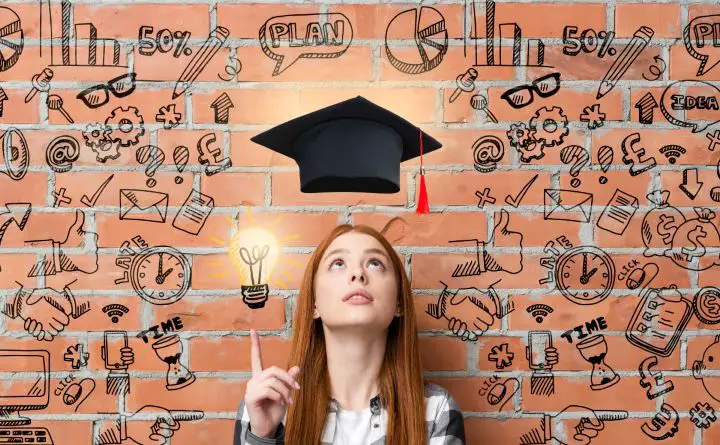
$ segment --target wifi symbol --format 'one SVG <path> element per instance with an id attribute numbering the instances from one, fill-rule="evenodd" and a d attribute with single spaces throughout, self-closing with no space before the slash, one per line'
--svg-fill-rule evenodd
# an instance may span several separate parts
<path id="1" fill-rule="evenodd" d="M 113 323 L 118 323 L 120 318 L 125 314 L 129 313 L 129 309 L 125 306 L 120 304 L 109 304 L 111 305 L 104 306 L 102 310 L 108 315 Z"/>
<path id="2" fill-rule="evenodd" d="M 675 164 L 677 158 L 686 153 L 686 149 L 680 146 L 676 145 L 666 145 L 660 148 L 660 153 L 664 155 L 668 159 L 671 164 Z"/>
<path id="3" fill-rule="evenodd" d="M 535 321 L 538 323 L 542 323 L 545 317 L 549 314 L 553 312 L 553 310 L 550 306 L 543 304 L 533 304 L 526 309 L 527 313 L 535 317 Z"/>

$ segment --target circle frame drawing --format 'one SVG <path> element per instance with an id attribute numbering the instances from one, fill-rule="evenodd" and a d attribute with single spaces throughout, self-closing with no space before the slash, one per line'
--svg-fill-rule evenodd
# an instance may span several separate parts
<path id="1" fill-rule="evenodd" d="M 178 250 L 168 246 L 155 246 L 144 249 L 133 258 L 130 269 L 130 277 L 133 288 L 138 295 L 144 300 L 157 305 L 168 305 L 176 302 L 183 298 L 189 289 L 191 284 L 191 266 L 189 260 Z M 140 265 L 151 256 L 163 253 L 171 256 L 177 258 L 183 269 L 183 286 L 170 298 L 157 299 L 144 293 L 138 281 L 138 274 Z"/>
<path id="2" fill-rule="evenodd" d="M 609 295 L 613 288 L 615 280 L 615 265 L 611 257 L 605 251 L 593 246 L 577 246 L 561 254 L 555 266 L 555 279 L 557 287 L 565 298 L 574 303 L 581 305 L 593 305 L 602 301 Z M 584 253 L 588 253 L 598 257 L 606 267 L 610 275 L 606 285 L 602 292 L 595 296 L 589 299 L 580 299 L 570 294 L 569 289 L 563 280 L 561 272 L 568 261 L 577 256 Z"/>

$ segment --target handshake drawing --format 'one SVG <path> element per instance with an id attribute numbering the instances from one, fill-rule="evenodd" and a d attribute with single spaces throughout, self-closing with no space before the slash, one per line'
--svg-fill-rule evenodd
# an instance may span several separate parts
<path id="1" fill-rule="evenodd" d="M 499 297 L 492 286 L 484 291 L 477 288 L 468 288 L 458 289 L 453 293 L 448 290 L 448 286 L 443 282 L 444 288 L 440 295 L 437 303 L 429 303 L 425 312 L 437 319 L 444 318 L 448 321 L 448 328 L 457 336 L 466 341 L 475 341 L 492 326 L 495 318 L 501 318 L 514 310 L 512 303 L 503 306 Z M 479 294 L 467 294 L 468 289 L 479 292 Z M 474 331 L 481 331 L 478 336 Z"/>
<path id="2" fill-rule="evenodd" d="M 51 288 L 43 289 L 28 289 L 21 287 L 5 306 L 1 312 L 13 319 L 20 318 L 24 321 L 24 329 L 40 341 L 52 341 L 69 323 L 71 318 L 76 319 L 90 310 L 89 301 L 77 306 L 76 299 L 67 285 L 61 292 Z"/>

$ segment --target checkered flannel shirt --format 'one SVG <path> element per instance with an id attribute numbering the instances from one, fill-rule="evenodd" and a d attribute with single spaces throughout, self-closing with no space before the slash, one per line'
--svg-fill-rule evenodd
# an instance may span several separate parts
<path id="1" fill-rule="evenodd" d="M 427 445 L 465 445 L 465 438 L 464 425 L 462 413 L 458 405 L 447 390 L 437 384 L 425 383 L 425 390 L 426 424 L 428 439 Z M 248 412 L 243 400 L 240 405 L 236 419 L 233 445 L 284 445 L 284 423 L 280 424 L 273 438 L 260 438 L 251 432 Z M 383 445 L 386 441 L 388 412 L 382 404 L 378 394 L 369 401 L 372 415 L 371 422 L 372 428 L 369 445 Z M 330 410 L 327 417 L 320 445 L 332 445 L 335 439 L 337 423 L 338 402 L 334 397 L 330 403 Z"/>

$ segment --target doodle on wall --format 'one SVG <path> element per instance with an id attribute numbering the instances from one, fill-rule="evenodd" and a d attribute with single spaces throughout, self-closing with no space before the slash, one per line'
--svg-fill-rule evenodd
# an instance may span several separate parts
<path id="1" fill-rule="evenodd" d="M 677 289 L 676 284 L 669 287 L 660 289 L 649 288 L 643 291 L 641 300 L 637 306 L 626 329 L 626 337 L 631 344 L 651 353 L 666 357 L 671 355 L 692 315 L 691 305 Z"/>
<path id="2" fill-rule="evenodd" d="M 300 59 L 328 59 L 340 57 L 348 50 L 353 39 L 353 27 L 347 16 L 341 13 L 328 13 L 324 14 L 295 14 L 270 17 L 259 29 L 259 42 L 262 50 L 265 55 L 276 62 L 272 75 L 276 76 L 282 73 Z M 297 30 L 306 29 L 306 35 L 301 35 Z"/>
<path id="3" fill-rule="evenodd" d="M 448 35 L 444 16 L 435 8 L 428 6 L 404 10 L 391 19 L 387 27 L 385 35 L 385 53 L 391 65 L 400 72 L 412 75 L 428 72 L 440 65 L 448 49 Z M 412 55 L 406 55 L 407 59 L 397 56 L 389 44 L 388 40 L 407 40 L 414 41 L 416 46 Z"/>
<path id="4" fill-rule="evenodd" d="M 714 166 L 696 162 L 697 148 L 713 160 L 720 149 L 720 130 L 706 130 L 720 121 L 719 89 L 711 82 L 670 79 L 667 46 L 648 26 L 632 27 L 617 44 L 615 31 L 568 25 L 562 31 L 562 51 L 549 52 L 542 40 L 532 38 L 492 0 L 472 2 L 469 36 L 475 40 L 475 63 L 446 76 L 449 102 L 469 110 L 468 130 L 479 123 L 506 133 L 512 153 L 506 159 L 504 142 L 491 134 L 475 134 L 471 148 L 474 169 L 492 182 L 472 188 L 481 217 L 495 212 L 495 226 L 475 238 L 450 240 L 451 248 L 475 250 L 470 261 L 452 265 L 437 302 L 430 303 L 425 313 L 441 321 L 440 328 L 464 341 L 475 341 L 491 328 L 496 343 L 486 356 L 490 366 L 509 376 L 517 366 L 516 344 L 507 342 L 503 329 L 520 329 L 527 338 L 530 392 L 520 394 L 521 378 L 493 375 L 478 392 L 492 410 L 522 410 L 521 397 L 562 398 L 567 370 L 557 372 L 559 357 L 552 338 L 568 310 L 591 311 L 586 323 L 564 331 L 560 337 L 576 347 L 583 383 L 612 401 L 620 379 L 633 378 L 637 396 L 657 402 L 657 411 L 641 414 L 632 428 L 654 441 L 678 437 L 679 417 L 686 417 L 700 430 L 716 424 L 720 392 L 714 390 L 715 339 L 691 371 L 713 401 L 693 400 L 681 410 L 666 403 L 678 380 L 657 359 L 675 353 L 693 314 L 706 330 L 720 322 L 720 291 L 711 278 L 720 241 L 715 212 L 706 201 L 720 202 L 720 186 L 702 172 Z M 113 172 L 82 183 L 86 190 L 50 180 L 46 207 L 86 206 L 93 211 L 78 213 L 64 241 L 33 233 L 23 246 L 41 251 L 29 277 L 61 279 L 72 273 L 88 275 L 98 272 L 97 229 L 104 228 L 98 205 L 106 190 L 120 190 L 119 226 L 165 224 L 169 208 L 176 237 L 198 236 L 210 219 L 222 219 L 224 205 L 207 194 L 209 178 L 230 168 L 237 151 L 233 125 L 242 124 L 247 105 L 229 91 L 209 91 L 203 80 L 238 81 L 242 67 L 227 28 L 210 26 L 209 35 L 162 24 L 139 27 L 135 59 L 165 57 L 180 67 L 172 78 L 173 100 L 197 90 L 209 96 L 203 113 L 161 99 L 148 110 L 121 100 L 148 86 L 141 72 L 117 73 L 111 69 L 126 67 L 124 42 L 107 38 L 101 23 L 75 23 L 81 11 L 68 0 L 40 0 L 40 65 L 28 72 L 21 92 L 0 89 L 0 115 L 11 116 L 18 101 L 45 109 L 51 122 L 78 131 L 55 134 L 43 143 L 47 163 L 29 160 L 38 132 L 24 124 L 3 128 L 0 171 L 14 183 L 48 171 L 52 178 L 70 179 L 61 174 L 87 168 L 79 156 L 84 149 Z M 321 58 L 341 70 L 354 61 L 342 58 L 353 42 L 353 25 L 344 14 L 332 13 L 271 16 L 259 30 L 260 49 L 272 61 L 274 78 L 297 63 L 298 70 Z M 454 23 L 440 7 L 418 6 L 385 18 L 385 42 L 375 54 L 388 59 L 385 68 L 414 76 L 435 70 L 449 54 Z M 143 301 L 156 305 L 174 304 L 190 292 L 192 256 L 166 244 L 150 247 L 138 235 L 122 245 L 115 263 L 124 275 L 115 284 L 129 283 Z M 6 298 L 5 315 L 23 320 L 25 331 L 39 340 L 51 341 L 91 308 L 71 283 L 63 288 L 23 286 Z M 509 225 L 508 207 L 539 218 L 538 195 L 543 194 L 543 222 L 551 231 L 569 225 L 570 234 L 550 234 L 539 263 L 552 271 L 539 283 L 554 282 L 563 298 L 525 302 L 522 314 L 505 319 L 519 300 L 511 290 L 537 259 L 522 246 L 525 227 Z M 100 429 L 96 444 L 154 443 L 153 432 L 168 442 L 182 422 L 203 419 L 202 411 L 177 411 L 156 404 L 129 413 L 120 408 L 112 428 Z M 627 412 L 588 408 L 582 403 L 543 415 L 540 427 L 520 437 L 520 443 L 590 443 L 610 421 L 628 418 Z M 168 366 L 163 390 L 178 391 L 201 379 L 181 360 L 189 355 L 179 316 L 139 332 L 148 352 Z M 512 82 L 494 78 L 491 67 L 548 67 L 546 57 L 566 58 L 565 67 L 591 59 L 603 69 L 592 87 L 597 100 L 562 109 L 559 97 L 575 90 L 572 70 L 520 70 Z M 718 15 L 693 16 L 681 35 L 697 76 L 704 76 L 718 65 Z M 250 272 L 241 287 L 244 303 L 251 309 L 264 309 L 268 298 L 269 246 L 258 241 L 229 252 Z M 102 340 L 108 392 L 118 397 L 130 392 L 129 368 L 136 360 L 125 331 L 107 331 Z M 0 72 L 13 68 L 23 51 L 22 15 L 3 5 L 0 14 Z M 0 209 L 0 245 L 14 248 L 6 230 L 24 230 L 33 204 L 40 214 L 43 206 L 24 196 Z M 69 411 L 87 407 L 96 382 L 76 374 L 61 380 L 54 393 Z M 621 297 L 638 299 L 624 334 L 605 330 L 612 314 L 604 311 L 616 286 Z M 197 119 L 203 132 L 183 145 L 164 145 L 164 129 L 176 132 L 184 117 Z M 124 327 L 135 313 L 129 305 L 101 303 L 96 315 L 109 326 Z M 105 67 L 73 93 L 59 87 L 66 77 L 62 69 Z M 613 105 L 614 95 L 635 100 L 624 107 L 631 112 L 630 131 L 617 138 Z M 62 359 L 75 370 L 88 367 L 87 344 L 72 338 Z M 637 372 L 618 367 L 616 340 L 628 341 L 638 350 Z M 145 185 L 126 182 L 121 148 L 139 147 L 128 156 L 141 164 Z M 626 229 L 640 221 L 645 258 L 614 251 L 634 235 Z M 171 153 L 175 186 L 194 176 L 186 189 L 154 189 Z M 664 117 L 679 135 L 659 144 L 645 129 Z M 630 177 L 665 185 L 668 190 L 649 193 L 649 212 Z M 668 277 L 686 270 L 699 280 L 667 286 Z M 601 169 L 600 184 L 612 183 L 602 196 L 586 179 Z M 506 180 L 507 170 L 535 170 L 520 182 Z M 484 84 L 498 80 L 501 90 L 495 95 Z M 190 149 L 197 140 L 197 162 L 190 162 Z M 703 132 L 695 145 L 684 137 Z M 155 117 L 147 127 L 140 111 Z M 151 430 L 133 420 L 150 419 Z M 522 331 L 543 323 L 542 330 Z M 508 273 L 513 282 L 499 284 Z M 678 202 L 670 205 L 670 189 Z"/>
<path id="5" fill-rule="evenodd" d="M 21 22 L 19 16 L 11 9 L 4 6 L 0 8 L 0 72 L 8 70 L 14 66 L 18 61 L 24 49 L 24 35 Z"/>
<path id="6" fill-rule="evenodd" d="M 706 15 L 694 17 L 686 27 L 683 32 L 683 40 L 687 51 L 690 56 L 700 61 L 696 75 L 701 77 L 714 68 L 719 62 L 717 51 L 717 25 L 720 20 L 720 15 Z"/>
<path id="7" fill-rule="evenodd" d="M 31 426 L 32 420 L 19 414 L 27 410 L 39 410 L 47 408 L 50 400 L 50 371 L 50 353 L 46 350 L 29 350 L 1 349 L 0 354 L 0 373 L 25 373 L 34 376 L 34 380 L 28 380 L 25 384 L 9 385 L 5 387 L 3 393 L 0 397 L 0 406 L 2 410 L 0 417 L 0 435 L 7 437 L 20 436 L 38 442 L 31 442 L 52 444 L 52 438 L 49 429 L 35 425 Z"/>
<path id="8" fill-rule="evenodd" d="M 525 61 L 521 61 L 522 55 L 522 29 L 518 24 L 513 22 L 496 24 L 496 5 L 494 0 L 485 0 L 485 26 L 483 31 L 477 20 L 481 15 L 478 5 L 482 2 L 472 2 L 471 19 L 473 30 L 472 35 L 475 41 L 475 49 L 474 66 L 542 66 L 549 67 L 545 63 L 545 44 L 539 39 L 527 39 L 527 47 Z M 481 49 L 479 42 L 484 30 L 485 60 L 481 63 L 479 56 Z M 498 33 L 498 37 L 502 40 L 512 40 L 511 44 L 507 46 L 500 45 L 496 50 L 495 44 L 496 38 L 496 29 Z"/>
<path id="9" fill-rule="evenodd" d="M 493 376 L 489 381 L 483 383 L 483 387 L 477 393 L 482 397 L 486 397 L 486 399 L 491 406 L 498 406 L 498 411 L 502 411 L 503 407 L 511 400 L 512 396 L 520 390 L 520 381 L 516 378 L 508 378 L 501 382 L 497 376 Z"/>

